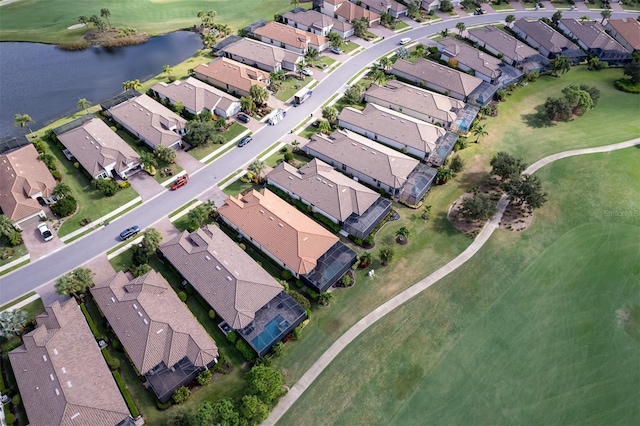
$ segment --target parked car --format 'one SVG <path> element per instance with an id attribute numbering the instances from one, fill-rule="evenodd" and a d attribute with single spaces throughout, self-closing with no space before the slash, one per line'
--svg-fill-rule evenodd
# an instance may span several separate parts
<path id="1" fill-rule="evenodd" d="M 312 70 L 309 68 L 305 68 L 301 70 L 302 74 L 306 75 L 307 76 L 312 76 L 313 74 Z"/>
<path id="2" fill-rule="evenodd" d="M 122 241 L 124 241 L 136 235 L 140 232 L 140 229 L 138 225 L 128 228 L 121 232 L 119 236 Z"/>
<path id="3" fill-rule="evenodd" d="M 334 47 L 330 49 L 331 52 L 335 54 L 342 54 L 343 52 L 340 48 Z"/>
<path id="4" fill-rule="evenodd" d="M 182 176 L 180 176 L 173 182 L 171 186 L 171 190 L 175 190 L 187 184 L 189 179 L 188 175 L 186 174 Z"/>
<path id="5" fill-rule="evenodd" d="M 241 113 L 240 112 L 237 116 L 237 120 L 243 122 L 243 123 L 247 123 L 250 121 L 250 117 L 245 114 Z"/>
<path id="6" fill-rule="evenodd" d="M 245 136 L 239 141 L 237 145 L 238 147 L 242 147 L 246 145 L 247 144 L 252 141 L 252 137 L 250 136 Z"/>
<path id="7" fill-rule="evenodd" d="M 37 227 L 39 231 L 45 242 L 53 239 L 53 235 L 47 224 L 48 223 L 40 223 Z"/>
<path id="8" fill-rule="evenodd" d="M 400 44 L 403 45 L 405 45 L 411 42 L 411 38 L 406 37 L 408 38 L 403 38 L 400 40 Z"/>

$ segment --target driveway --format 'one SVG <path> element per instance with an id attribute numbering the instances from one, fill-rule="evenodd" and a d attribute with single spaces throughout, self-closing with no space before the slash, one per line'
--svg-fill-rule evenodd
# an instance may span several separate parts
<path id="1" fill-rule="evenodd" d="M 197 197 L 197 198 L 204 203 L 210 200 L 214 201 L 216 207 L 219 207 L 223 205 L 225 201 L 228 197 L 216 184 Z"/>
<path id="2" fill-rule="evenodd" d="M 168 217 L 164 217 L 159 221 L 153 224 L 153 228 L 154 228 L 161 233 L 163 237 L 162 242 L 169 241 L 175 237 L 181 234 L 181 233 L 172 223 Z"/>
<path id="3" fill-rule="evenodd" d="M 145 172 L 139 172 L 129 177 L 128 181 L 134 189 L 140 196 L 144 202 L 163 192 L 166 188 L 162 186 L 151 176 Z"/>
<path id="4" fill-rule="evenodd" d="M 25 245 L 30 255 L 31 262 L 43 257 L 65 246 L 65 244 L 58 238 L 57 233 L 51 222 L 47 222 L 48 225 L 54 237 L 51 241 L 45 242 L 36 226 L 43 222 L 36 222 L 24 226 L 23 232 L 21 234 Z"/>
<path id="5" fill-rule="evenodd" d="M 253 133 L 257 132 L 260 129 L 266 125 L 252 117 L 249 122 L 245 124 L 240 122 L 236 120 L 238 124 L 239 124 L 247 128 Z M 274 108 L 278 108 L 281 102 L 271 95 L 268 102 L 268 105 Z"/>
<path id="6" fill-rule="evenodd" d="M 185 151 L 181 149 L 176 151 L 176 163 L 182 167 L 187 173 L 192 174 L 204 166 L 204 164 L 199 161 Z"/>

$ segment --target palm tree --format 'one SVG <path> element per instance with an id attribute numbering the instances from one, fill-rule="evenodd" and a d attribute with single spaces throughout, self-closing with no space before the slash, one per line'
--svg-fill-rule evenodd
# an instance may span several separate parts
<path id="1" fill-rule="evenodd" d="M 414 18 L 419 14 L 420 8 L 420 2 L 416 0 L 414 1 L 410 1 L 407 5 L 407 14 L 412 17 Z"/>
<path id="2" fill-rule="evenodd" d="M 368 28 L 368 22 L 364 20 L 360 19 L 361 20 L 354 20 L 353 19 L 352 24 L 354 28 L 354 34 L 358 37 L 363 38 Z"/>
<path id="3" fill-rule="evenodd" d="M 462 36 L 462 34 L 466 29 L 466 25 L 462 22 L 460 22 L 456 24 L 456 28 L 459 32 L 459 35 Z"/>
<path id="4" fill-rule="evenodd" d="M 406 244 L 407 241 L 410 234 L 410 233 L 409 229 L 404 226 L 403 226 L 396 231 L 396 237 L 397 237 L 396 241 L 400 244 Z"/>
<path id="5" fill-rule="evenodd" d="M 385 72 L 381 69 L 375 66 L 372 66 L 371 70 L 369 71 L 368 76 L 374 83 L 383 86 L 386 82 L 386 76 Z"/>
<path id="6" fill-rule="evenodd" d="M 423 209 L 423 211 L 421 215 L 422 219 L 427 220 L 429 220 L 431 216 L 431 210 L 432 206 L 430 205 L 425 205 Z"/>
<path id="7" fill-rule="evenodd" d="M 292 151 L 294 152 L 298 152 L 299 150 L 300 142 L 299 142 L 296 140 L 295 140 L 291 143 L 292 147 Z"/>
<path id="8" fill-rule="evenodd" d="M 81 15 L 78 20 L 79 20 L 80 23 L 86 26 L 89 21 L 88 17 L 84 15 Z"/>
<path id="9" fill-rule="evenodd" d="M 55 187 L 53 191 L 53 195 L 60 198 L 67 196 L 71 194 L 71 189 L 69 185 L 63 182 L 58 182 Z"/>
<path id="10" fill-rule="evenodd" d="M 611 17 L 611 13 L 612 13 L 610 9 L 606 8 L 607 9 L 604 9 L 600 12 L 602 17 L 601 24 L 603 24 L 605 19 L 609 19 Z"/>
<path id="11" fill-rule="evenodd" d="M 317 59 L 319 55 L 319 54 L 318 50 L 312 47 L 310 47 L 305 55 L 305 59 L 309 61 L 312 61 Z"/>
<path id="12" fill-rule="evenodd" d="M 449 30 L 447 29 L 445 29 L 440 32 L 440 34 L 441 38 L 445 38 L 449 36 Z"/>
<path id="13" fill-rule="evenodd" d="M 92 105 L 90 101 L 89 101 L 85 98 L 80 98 L 78 102 L 77 101 L 77 106 L 80 111 L 86 110 Z"/>
<path id="14" fill-rule="evenodd" d="M 303 77 L 303 72 L 306 67 L 306 64 L 304 60 L 299 62 L 296 65 L 296 69 L 299 74 L 302 79 Z"/>
<path id="15" fill-rule="evenodd" d="M 386 265 L 391 262 L 394 256 L 395 252 L 393 248 L 389 246 L 384 246 L 380 248 L 379 256 L 382 266 Z"/>
<path id="16" fill-rule="evenodd" d="M 201 25 L 204 26 L 205 20 L 206 15 L 204 11 L 199 11 L 197 15 L 197 17 L 201 19 Z"/>
<path id="17" fill-rule="evenodd" d="M 33 135 L 33 131 L 31 129 L 28 125 L 30 123 L 35 123 L 35 121 L 27 114 L 15 114 L 14 122 L 14 126 L 22 128 L 27 127 L 32 135 Z"/>
<path id="18" fill-rule="evenodd" d="M 380 60 L 380 66 L 383 70 L 387 70 L 393 67 L 393 63 L 392 59 L 386 56 Z"/>
<path id="19" fill-rule="evenodd" d="M 437 173 L 435 179 L 436 183 L 439 185 L 445 184 L 447 181 L 453 178 L 453 172 L 450 168 L 444 167 L 442 167 L 437 170 Z"/>
<path id="20" fill-rule="evenodd" d="M 216 17 L 217 13 L 213 10 L 208 10 L 206 14 L 206 21 L 209 26 L 212 26 L 213 24 L 214 18 Z"/>
<path id="21" fill-rule="evenodd" d="M 370 264 L 372 260 L 372 256 L 371 252 L 367 251 L 366 251 L 360 256 L 359 265 L 360 267 L 365 268 L 370 265 Z"/>
<path id="22" fill-rule="evenodd" d="M 112 28 L 109 18 L 111 15 L 111 14 L 108 8 L 102 8 L 100 14 L 100 16 L 105 18 L 107 21 L 110 28 Z"/>
<path id="23" fill-rule="evenodd" d="M 588 69 L 591 70 L 599 70 L 601 67 L 600 59 L 598 57 L 594 56 L 588 60 Z"/>
<path id="24" fill-rule="evenodd" d="M 580 18 L 580 22 L 584 22 L 589 20 L 590 18 L 588 17 L 590 16 L 584 15 Z"/>
<path id="25" fill-rule="evenodd" d="M 167 74 L 167 76 L 170 76 L 172 74 L 173 70 L 171 66 L 169 65 L 164 65 L 163 68 L 163 72 Z"/>
<path id="26" fill-rule="evenodd" d="M 505 21 L 510 28 L 511 26 L 511 25 L 516 19 L 515 15 L 511 14 L 505 18 Z"/>
<path id="27" fill-rule="evenodd" d="M 414 51 L 417 57 L 421 58 L 424 57 L 424 56 L 426 52 L 426 46 L 423 44 L 421 43 L 416 46 Z"/>
<path id="28" fill-rule="evenodd" d="M 567 57 L 562 55 L 558 55 L 550 62 L 552 67 L 552 74 L 559 77 L 561 75 L 569 71 L 571 67 L 571 63 Z"/>
<path id="29" fill-rule="evenodd" d="M 262 161 L 257 159 L 249 165 L 248 170 L 252 173 L 257 177 L 258 183 L 262 182 L 263 178 L 263 174 L 266 167 L 265 163 Z"/>
<path id="30" fill-rule="evenodd" d="M 138 78 L 134 80 L 131 80 L 123 82 L 123 90 L 130 90 L 128 89 L 134 90 L 138 90 L 142 85 Z"/>
<path id="31" fill-rule="evenodd" d="M 331 133 L 331 126 L 329 122 L 325 121 L 321 121 L 318 126 L 320 133 L 327 134 L 327 135 Z"/>
<path id="32" fill-rule="evenodd" d="M 295 8 L 297 8 L 299 6 L 300 2 L 299 0 L 290 0 L 290 4 Z"/>
<path id="33" fill-rule="evenodd" d="M 480 143 L 479 142 L 480 137 L 484 137 L 488 136 L 488 132 L 485 128 L 486 124 L 476 124 L 476 125 L 472 127 L 471 132 L 472 134 L 477 136 L 476 143 Z"/>

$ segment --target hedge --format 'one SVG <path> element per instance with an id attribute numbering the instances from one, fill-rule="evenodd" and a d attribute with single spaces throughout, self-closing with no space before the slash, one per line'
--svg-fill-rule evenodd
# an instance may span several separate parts
<path id="1" fill-rule="evenodd" d="M 104 336 L 100 334 L 92 318 L 88 312 L 84 303 L 81 303 L 80 306 L 83 313 L 92 332 L 95 338 L 98 340 L 104 339 Z"/>
<path id="2" fill-rule="evenodd" d="M 640 84 L 633 84 L 630 79 L 623 78 L 615 81 L 614 84 L 617 89 L 628 93 L 640 94 Z"/>
<path id="3" fill-rule="evenodd" d="M 296 291 L 291 291 L 289 294 L 295 301 L 305 309 L 310 309 L 311 305 L 309 300 L 302 294 Z"/>
<path id="4" fill-rule="evenodd" d="M 119 372 L 114 370 L 112 373 L 115 380 L 123 396 L 131 414 L 134 419 L 139 417 L 140 413 L 127 389 Z"/>
<path id="5" fill-rule="evenodd" d="M 256 357 L 256 352 L 250 347 L 248 343 L 241 339 L 238 339 L 238 340 L 235 345 L 237 350 L 244 356 L 247 361 L 251 361 L 255 359 Z"/>

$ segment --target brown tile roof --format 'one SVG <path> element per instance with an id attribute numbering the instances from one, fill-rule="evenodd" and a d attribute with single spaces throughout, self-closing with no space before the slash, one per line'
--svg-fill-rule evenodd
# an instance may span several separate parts
<path id="1" fill-rule="evenodd" d="M 337 171 L 331 166 L 318 159 L 314 159 L 299 169 L 298 169 L 285 162 L 281 163 L 266 176 L 268 180 L 275 183 L 312 204 L 340 221 L 344 221 L 352 214 L 361 215 L 379 198 L 379 194 Z"/>
<path id="2" fill-rule="evenodd" d="M 575 19 L 561 19 L 560 23 L 564 25 L 570 32 L 574 34 L 576 38 L 586 45 L 590 49 L 597 49 L 618 51 L 622 53 L 627 53 L 626 49 L 605 32 L 604 28 L 599 22 L 589 21 L 581 22 Z"/>
<path id="3" fill-rule="evenodd" d="M 221 51 L 232 55 L 236 55 L 240 57 L 249 59 L 258 63 L 264 64 L 271 67 L 276 67 L 282 64 L 283 61 L 295 63 L 304 58 L 297 53 L 261 42 L 256 40 L 246 38 L 242 38 L 237 41 L 225 46 Z"/>
<path id="4" fill-rule="evenodd" d="M 240 329 L 250 324 L 255 318 L 255 313 L 281 292 L 284 288 L 243 250 L 217 227 L 209 224 L 206 229 L 199 229 L 191 234 L 185 231 L 180 235 L 160 246 L 160 250 L 189 283 L 193 286 L 222 319 L 235 329 Z"/>
<path id="5" fill-rule="evenodd" d="M 421 80 L 434 84 L 452 92 L 459 93 L 465 96 L 469 96 L 483 81 L 481 79 L 434 62 L 419 57 L 414 63 L 401 59 L 395 62 L 393 69 L 407 74 Z"/>
<path id="6" fill-rule="evenodd" d="M 202 64 L 195 67 L 193 71 L 197 74 L 201 74 L 206 77 L 217 80 L 230 86 L 235 87 L 244 91 L 249 92 L 251 85 L 257 85 L 261 87 L 266 87 L 269 80 L 269 73 L 246 65 L 227 58 L 220 57 L 216 59 L 208 64 Z"/>
<path id="7" fill-rule="evenodd" d="M 97 118 L 93 118 L 79 127 L 57 136 L 60 141 L 73 155 L 82 166 L 86 170 L 94 177 L 105 171 L 105 166 L 115 163 L 114 169 L 120 172 L 128 169 L 130 163 L 138 163 L 140 159 L 139 155 L 122 139 L 101 120 Z"/>
<path id="8" fill-rule="evenodd" d="M 350 167 L 393 188 L 400 188 L 406 181 L 408 176 L 420 162 L 401 153 L 348 130 L 336 130 L 329 137 L 319 134 L 313 135 L 306 147 L 324 155 Z"/>
<path id="9" fill-rule="evenodd" d="M 389 80 L 385 86 L 380 86 L 373 83 L 365 93 L 367 98 L 372 97 L 374 102 L 384 106 L 384 101 L 400 106 L 404 110 L 408 109 L 420 112 L 446 122 L 454 122 L 457 117 L 457 111 L 463 109 L 465 105 L 464 102 L 408 84 L 395 80 Z"/>
<path id="10" fill-rule="evenodd" d="M 468 30 L 469 34 L 482 41 L 488 46 L 501 53 L 505 56 L 519 62 L 529 57 L 540 54 L 536 50 L 532 48 L 525 43 L 509 35 L 493 26 L 489 25 L 481 28 Z"/>
<path id="11" fill-rule="evenodd" d="M 96 285 L 90 291 L 139 372 L 143 374 L 164 361 L 166 366 L 170 367 L 186 356 L 197 367 L 205 366 L 212 362 L 218 355 L 216 344 L 176 294 L 161 274 L 152 271 L 130 281 L 123 272 L 119 272 L 103 282 Z"/>
<path id="12" fill-rule="evenodd" d="M 37 159 L 39 155 L 34 146 L 30 144 L 0 156 L 0 208 L 5 216 L 11 220 L 16 221 L 32 215 L 40 211 L 41 207 L 37 200 L 30 197 L 41 192 L 43 197 L 51 197 L 56 184 L 54 179 L 45 164 Z"/>
<path id="13" fill-rule="evenodd" d="M 550 52 L 557 54 L 561 53 L 563 49 L 576 50 L 581 49 L 575 44 L 541 20 L 528 21 L 523 18 L 519 18 L 514 24 L 514 28 L 519 29 L 529 37 Z"/>
<path id="14" fill-rule="evenodd" d="M 94 425 L 113 426 L 130 415 L 121 394 L 79 307 L 73 298 L 61 305 L 58 301 L 46 308 L 46 312 L 37 318 L 37 326 L 35 330 L 23 336 L 23 345 L 9 353 L 9 357 L 31 426 L 60 425 Z"/>
<path id="15" fill-rule="evenodd" d="M 363 111 L 348 107 L 344 108 L 339 115 L 338 120 L 342 127 L 344 123 L 348 123 L 401 144 L 414 148 L 422 152 L 429 153 L 435 150 L 437 142 L 446 135 L 447 131 L 441 127 L 433 125 L 375 104 L 369 103 Z"/>
<path id="16" fill-rule="evenodd" d="M 501 74 L 500 65 L 502 61 L 495 57 L 472 47 L 462 41 L 452 38 L 443 38 L 437 42 L 444 47 L 449 56 L 454 56 L 458 63 L 465 65 L 470 68 L 491 78 L 498 78 Z"/>
<path id="17" fill-rule="evenodd" d="M 348 1 L 349 0 L 324 0 L 324 2 L 334 5 L 338 5 Z"/>
<path id="18" fill-rule="evenodd" d="M 344 18 L 349 21 L 358 20 L 363 18 L 367 18 L 371 22 L 379 21 L 380 17 L 379 14 L 347 1 L 342 3 L 335 12 L 335 14 Z"/>
<path id="19" fill-rule="evenodd" d="M 318 259 L 338 241 L 337 237 L 273 193 L 265 189 L 261 192 L 255 191 L 237 198 L 229 197 L 218 210 L 221 215 L 262 247 L 292 270 L 300 274 L 307 274 L 315 268 Z"/>
<path id="20" fill-rule="evenodd" d="M 142 95 L 117 105 L 109 109 L 109 113 L 125 124 L 147 140 L 154 146 L 160 145 L 171 146 L 181 139 L 180 135 L 171 129 L 183 130 L 186 126 L 186 120 L 154 100 L 145 94 Z"/>
<path id="21" fill-rule="evenodd" d="M 640 23 L 636 19 L 628 18 L 622 19 L 609 19 L 608 24 L 635 50 L 640 50 Z"/>
<path id="22" fill-rule="evenodd" d="M 159 82 L 150 89 L 160 94 L 175 102 L 179 101 L 188 109 L 192 111 L 199 112 L 206 108 L 211 112 L 218 106 L 225 110 L 234 102 L 240 102 L 238 99 L 210 85 L 192 77 L 188 77 L 186 80 L 182 81 L 177 80 L 172 83 Z"/>
<path id="23" fill-rule="evenodd" d="M 255 30 L 254 34 L 272 39 L 300 49 L 305 49 L 310 45 L 321 46 L 328 43 L 328 39 L 326 37 L 305 31 L 286 25 L 272 21 L 270 21 L 265 25 Z"/>
<path id="24" fill-rule="evenodd" d="M 306 10 L 304 11 L 300 11 L 296 13 L 290 12 L 283 14 L 283 18 L 311 28 L 312 27 L 319 29 L 321 29 L 332 26 L 334 27 L 338 24 L 342 22 L 335 19 L 334 18 L 313 10 Z M 347 28 L 353 27 L 352 25 L 346 22 Z"/>

